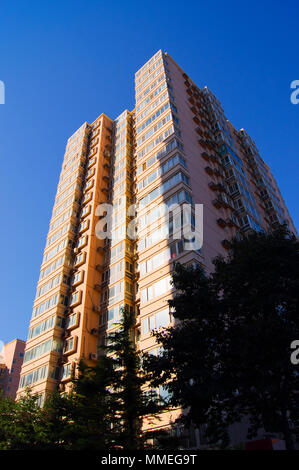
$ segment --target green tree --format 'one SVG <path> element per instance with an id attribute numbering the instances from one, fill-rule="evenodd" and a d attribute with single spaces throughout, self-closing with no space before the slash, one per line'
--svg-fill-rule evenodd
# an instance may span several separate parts
<path id="1" fill-rule="evenodd" d="M 142 432 L 142 421 L 144 417 L 153 416 L 157 417 L 157 413 L 168 407 L 166 403 L 154 396 L 145 388 L 149 383 L 149 378 L 142 368 L 142 362 L 140 356 L 136 350 L 135 341 L 135 319 L 134 314 L 126 309 L 123 309 L 121 321 L 118 328 L 115 332 L 108 334 L 105 350 L 106 354 L 113 362 L 113 371 L 111 385 L 110 389 L 115 402 L 117 421 L 114 425 L 114 430 L 115 446 L 129 450 L 143 448 L 148 438 L 155 434 Z"/>
<path id="2" fill-rule="evenodd" d="M 168 405 L 145 389 L 149 379 L 141 366 L 141 360 L 135 346 L 135 316 L 124 308 L 117 330 L 107 336 L 107 342 L 97 363 L 92 367 L 80 360 L 77 377 L 73 377 L 70 392 L 61 394 L 57 392 L 48 397 L 42 408 L 38 405 L 38 395 L 32 395 L 30 389 L 16 401 L 4 397 L 0 397 L 0 449 L 9 450 L 44 450 L 48 449 L 81 450 L 100 450 L 123 449 L 130 450 L 144 448 L 148 439 L 154 437 L 168 439 L 161 433 L 146 433 L 142 431 L 142 421 L 144 417 L 154 417 Z"/>
<path id="3" fill-rule="evenodd" d="M 38 395 L 32 395 L 28 389 L 24 395 L 16 401 L 2 395 L 0 398 L 0 450 L 40 450 L 53 449 L 57 447 L 55 441 L 51 440 L 46 413 L 37 405 Z"/>
<path id="4" fill-rule="evenodd" d="M 77 376 L 72 379 L 71 391 L 63 395 L 55 394 L 47 400 L 44 409 L 48 416 L 48 428 L 53 440 L 56 436 L 56 443 L 65 449 L 76 450 L 103 450 L 124 449 L 129 450 L 143 448 L 146 444 L 147 439 L 154 436 L 161 437 L 159 433 L 142 433 L 142 418 L 149 415 L 155 416 L 157 412 L 165 408 L 166 404 L 151 396 L 143 389 L 149 380 L 141 366 L 141 360 L 135 346 L 135 316 L 127 310 L 123 308 L 121 320 L 116 331 L 107 335 L 106 344 L 100 353 L 98 362 L 93 366 L 88 366 L 82 359 L 79 365 Z"/>
<path id="5" fill-rule="evenodd" d="M 146 369 L 151 370 L 153 385 L 164 383 L 172 394 L 172 405 L 183 407 L 186 411 L 184 421 L 206 426 L 206 434 L 211 443 L 217 443 L 224 447 L 228 445 L 228 426 L 248 416 L 250 420 L 249 437 L 253 437 L 259 427 L 264 427 L 265 431 L 282 434 L 289 449 L 293 448 L 293 438 L 298 429 L 298 373 L 290 360 L 290 343 L 299 337 L 298 303 L 299 299 L 299 264 L 298 241 L 283 229 L 271 234 L 256 233 L 241 240 L 233 240 L 227 258 L 219 257 L 214 261 L 215 271 L 207 276 L 202 266 L 195 268 L 176 265 L 173 281 L 177 294 L 170 304 L 175 310 L 176 325 L 162 332 L 156 332 L 157 341 L 162 344 L 165 353 L 159 358 L 149 358 Z"/>

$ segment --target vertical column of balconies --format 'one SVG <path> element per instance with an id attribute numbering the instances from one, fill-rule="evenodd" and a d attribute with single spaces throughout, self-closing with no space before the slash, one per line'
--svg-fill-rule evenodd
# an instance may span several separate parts
<path id="1" fill-rule="evenodd" d="M 128 237 L 127 230 L 128 224 L 130 220 L 127 213 L 129 206 L 133 204 L 134 198 L 132 175 L 133 130 L 132 113 L 124 111 L 114 123 L 112 141 L 112 157 L 109 180 L 109 201 L 112 210 L 111 215 L 109 238 L 105 238 L 105 252 L 101 277 L 101 286 L 100 307 L 101 313 L 100 322 L 103 333 L 100 338 L 99 347 L 105 342 L 105 334 L 110 332 L 117 328 L 120 320 L 122 308 L 126 308 L 133 311 L 134 307 L 135 293 L 134 239 Z"/>
<path id="2" fill-rule="evenodd" d="M 43 257 L 37 289 L 21 375 L 19 393 L 27 386 L 31 386 L 35 392 L 39 393 L 43 396 L 47 393 L 51 393 L 56 386 L 59 379 L 59 362 L 63 347 L 62 335 L 65 322 L 65 315 L 68 304 L 72 263 L 72 252 L 77 232 L 82 191 L 82 185 L 84 177 L 89 127 L 86 122 L 68 141 L 59 181 Z"/>
<path id="3" fill-rule="evenodd" d="M 242 129 L 237 133 L 242 147 L 243 147 L 249 169 L 260 205 L 263 210 L 264 219 L 266 227 L 271 230 L 280 225 L 286 224 L 289 229 L 296 235 L 296 230 L 281 195 L 276 183 L 268 167 L 262 159 L 256 146 L 252 139 L 244 129 Z"/>
<path id="4" fill-rule="evenodd" d="M 229 245 L 228 240 L 235 232 L 238 226 L 238 221 L 236 217 L 232 199 L 229 194 L 227 186 L 224 179 L 224 172 L 220 156 L 218 152 L 218 143 L 215 137 L 213 126 L 214 124 L 210 114 L 204 93 L 194 84 L 187 74 L 181 71 L 184 83 L 188 106 L 192 116 L 192 120 L 195 126 L 194 130 L 197 135 L 197 143 L 198 147 L 192 151 L 190 158 L 196 167 L 198 175 L 198 181 L 196 191 L 196 202 L 202 202 L 204 205 L 204 215 L 206 223 L 204 226 L 205 240 L 205 248 L 209 242 L 209 237 L 212 235 L 215 244 L 222 232 L 220 240 L 223 247 L 227 249 Z M 215 250 L 215 245 L 213 249 L 209 247 L 208 258 L 210 251 Z M 198 148 L 199 146 L 199 161 L 197 162 Z M 218 211 L 217 217 L 215 217 L 215 207 Z M 192 128 L 192 122 L 188 125 Z"/>
<path id="5" fill-rule="evenodd" d="M 219 100 L 215 97 L 206 86 L 201 92 L 205 102 L 211 126 L 211 132 L 213 133 L 217 158 L 221 171 L 220 177 L 222 180 L 219 186 L 211 182 L 210 187 L 213 190 L 222 189 L 222 193 L 218 194 L 214 202 L 215 207 L 224 207 L 230 210 L 229 216 L 226 220 L 219 219 L 218 223 L 225 228 L 225 225 L 233 227 L 238 230 L 231 233 L 237 235 L 239 230 L 245 231 L 252 230 L 263 230 L 263 225 L 248 176 L 244 162 L 244 157 L 238 145 L 238 142 L 234 128 L 227 120 Z M 243 216 L 239 217 L 242 210 L 246 214 L 250 214 L 248 219 Z M 230 246 L 226 238 L 223 242 L 224 246 Z"/>
<path id="6" fill-rule="evenodd" d="M 97 211 L 98 204 L 107 203 L 109 188 L 107 184 L 110 169 L 112 121 L 106 115 L 101 115 L 90 127 L 90 136 L 87 156 L 82 198 L 80 206 L 80 217 L 72 268 L 70 301 L 67 313 L 67 321 L 65 326 L 61 376 L 61 388 L 65 388 L 72 376 L 80 359 L 84 358 L 91 366 L 98 357 L 98 344 L 101 332 L 101 311 L 100 307 L 101 283 L 101 278 L 103 267 L 104 241 L 96 237 Z"/>

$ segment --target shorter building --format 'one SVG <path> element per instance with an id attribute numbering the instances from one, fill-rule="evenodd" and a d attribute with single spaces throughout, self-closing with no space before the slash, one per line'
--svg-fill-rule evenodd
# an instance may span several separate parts
<path id="1" fill-rule="evenodd" d="M 16 398 L 16 394 L 19 384 L 21 368 L 23 363 L 24 354 L 25 346 L 26 345 L 25 341 L 19 339 L 15 339 L 4 346 L 0 354 L 0 390 L 3 390 L 5 396 L 9 396 L 14 399 Z"/>

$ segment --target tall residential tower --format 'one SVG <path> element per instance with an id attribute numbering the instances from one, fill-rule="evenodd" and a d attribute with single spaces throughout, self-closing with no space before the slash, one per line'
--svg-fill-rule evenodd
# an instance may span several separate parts
<path id="1" fill-rule="evenodd" d="M 20 394 L 28 384 L 44 399 L 45 395 L 57 389 L 66 390 L 80 358 L 84 358 L 91 366 L 99 359 L 106 334 L 114 329 L 122 307 L 126 306 L 136 314 L 136 347 L 141 351 L 157 352 L 158 346 L 151 334 L 151 330 L 168 325 L 173 320 L 167 302 L 173 294 L 170 278 L 174 260 L 185 264 L 203 262 L 209 271 L 213 268 L 211 261 L 218 253 L 225 254 L 232 236 L 253 231 L 270 230 L 284 223 L 296 234 L 296 230 L 271 172 L 261 157 L 254 142 L 244 129 L 236 130 L 227 119 L 219 101 L 207 87 L 200 89 L 174 61 L 168 54 L 159 51 L 135 74 L 136 105 L 133 111 L 125 111 L 114 121 L 102 113 L 92 124 L 85 123 L 68 139 L 44 252 L 26 347 L 19 388 Z M 203 204 L 203 244 L 201 248 L 188 249 L 188 239 L 172 237 L 179 217 L 184 224 L 185 220 L 173 213 L 169 221 L 164 210 L 176 204 L 180 206 L 188 204 L 190 208 L 189 221 L 194 227 L 194 204 Z M 106 214 L 101 204 L 114 204 L 110 239 L 101 236 Z M 138 224 L 134 229 L 135 237 L 129 236 L 126 229 L 136 211 Z M 167 424 L 167 416 L 161 425 Z"/>

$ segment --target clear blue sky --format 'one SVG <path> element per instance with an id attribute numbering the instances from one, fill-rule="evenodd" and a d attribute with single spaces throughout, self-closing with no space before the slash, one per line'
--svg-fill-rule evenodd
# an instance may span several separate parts
<path id="1" fill-rule="evenodd" d="M 299 7 L 296 1 L 195 1 L 91 1 L 2 1 L 0 9 L 0 79 L 6 83 L 6 104 L 0 106 L 1 200 L 2 204 L 1 257 L 1 305 L 0 340 L 7 342 L 16 337 L 26 339 L 43 251 L 66 140 L 85 121 L 92 122 L 102 111 L 114 119 L 126 108 L 134 108 L 134 73 L 160 48 L 168 52 L 200 87 L 207 85 L 221 100 L 227 116 L 237 128 L 244 127 L 255 140 L 264 159 L 271 167 L 297 227 L 299 220 L 296 194 L 299 183 L 297 165 L 298 153 L 299 106 L 290 103 L 290 82 L 299 78 L 298 46 L 299 42 Z"/>

